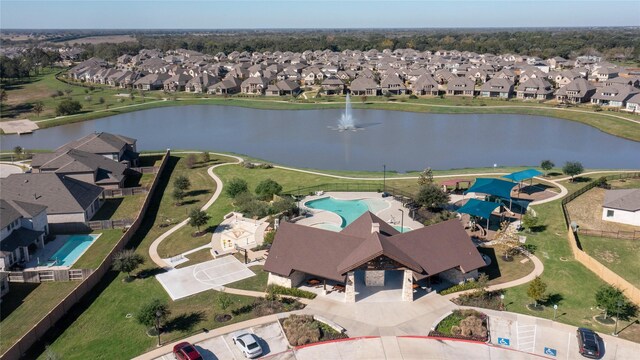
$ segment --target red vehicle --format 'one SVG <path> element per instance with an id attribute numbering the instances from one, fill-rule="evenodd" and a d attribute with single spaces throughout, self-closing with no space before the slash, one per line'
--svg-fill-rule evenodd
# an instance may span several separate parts
<path id="1" fill-rule="evenodd" d="M 193 345 L 188 342 L 183 342 L 174 346 L 173 351 L 174 356 L 179 360 L 201 360 L 203 359 L 201 355 Z"/>

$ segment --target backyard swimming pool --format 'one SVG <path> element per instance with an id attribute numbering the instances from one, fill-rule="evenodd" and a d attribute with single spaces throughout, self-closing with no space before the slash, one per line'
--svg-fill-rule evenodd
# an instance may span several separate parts
<path id="1" fill-rule="evenodd" d="M 87 249 L 101 234 L 81 234 L 79 235 L 74 235 L 70 236 L 63 246 L 54 253 L 49 259 L 48 263 L 52 266 L 66 266 L 70 267 Z"/>
<path id="2" fill-rule="evenodd" d="M 325 197 L 325 198 L 313 200 L 306 202 L 305 206 L 313 209 L 324 210 L 336 213 L 338 215 L 342 218 L 342 223 L 340 227 L 344 228 L 367 211 L 369 211 L 375 214 L 390 206 L 387 201 L 380 199 L 341 200 L 335 199 L 331 197 Z"/>

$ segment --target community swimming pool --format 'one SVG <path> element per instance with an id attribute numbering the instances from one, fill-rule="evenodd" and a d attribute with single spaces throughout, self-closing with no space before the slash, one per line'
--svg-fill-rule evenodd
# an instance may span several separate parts
<path id="1" fill-rule="evenodd" d="M 68 238 L 64 245 L 53 254 L 49 259 L 48 263 L 52 266 L 71 266 L 101 234 L 82 234 L 80 235 L 73 235 Z"/>
<path id="2" fill-rule="evenodd" d="M 374 214 L 390 206 L 387 201 L 380 199 L 341 200 L 335 199 L 331 197 L 326 197 L 320 199 L 312 200 L 305 203 L 305 206 L 314 209 L 324 210 L 334 212 L 342 218 L 341 228 L 345 227 L 355 220 L 368 210 Z M 326 227 L 322 227 L 329 230 L 333 230 Z"/>

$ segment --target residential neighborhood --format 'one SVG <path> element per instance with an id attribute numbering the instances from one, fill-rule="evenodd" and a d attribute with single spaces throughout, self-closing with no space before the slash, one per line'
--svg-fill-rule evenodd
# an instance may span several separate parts
<path id="1" fill-rule="evenodd" d="M 72 67 L 66 75 L 73 80 L 88 84 L 104 84 L 126 90 L 181 92 L 222 95 L 240 94 L 254 96 L 296 96 L 308 89 L 319 90 L 318 94 L 339 95 L 347 93 L 358 96 L 405 95 L 430 96 L 459 96 L 542 101 L 554 99 L 563 104 L 589 103 L 636 113 L 637 98 L 633 97 L 640 92 L 640 72 L 597 59 L 581 56 L 571 60 L 556 57 L 548 59 L 508 54 L 481 54 L 457 51 L 430 51 L 420 52 L 410 49 L 355 51 L 308 50 L 301 53 L 286 52 L 233 52 L 226 54 L 207 55 L 191 50 L 178 49 L 165 52 L 145 49 L 134 56 L 122 55 L 112 64 L 98 58 L 91 58 Z"/>

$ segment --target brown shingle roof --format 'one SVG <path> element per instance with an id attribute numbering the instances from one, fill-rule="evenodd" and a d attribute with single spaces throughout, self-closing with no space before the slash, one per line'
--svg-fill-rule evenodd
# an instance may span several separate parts
<path id="1" fill-rule="evenodd" d="M 423 276 L 433 275 L 446 270 L 459 267 L 466 273 L 486 265 L 459 221 L 455 219 L 402 234 L 369 211 L 356 220 L 339 233 L 321 229 L 283 222 L 278 231 L 263 269 L 287 277 L 295 270 L 337 281 L 344 281 L 344 274 L 380 256 L 385 256 Z M 379 224 L 379 232 L 371 232 L 375 223 Z"/>

